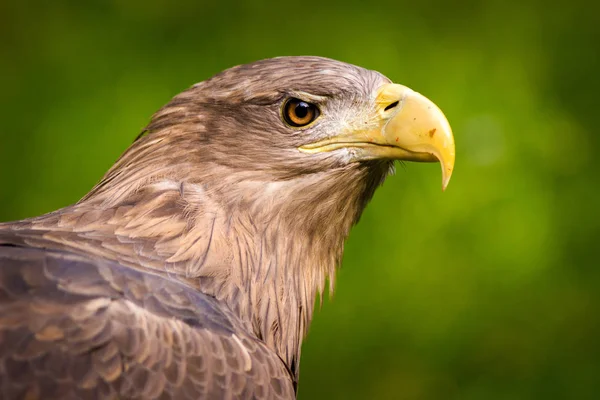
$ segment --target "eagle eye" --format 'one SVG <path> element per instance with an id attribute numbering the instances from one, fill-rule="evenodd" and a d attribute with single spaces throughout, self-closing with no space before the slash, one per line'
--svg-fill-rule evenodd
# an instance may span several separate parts
<path id="1" fill-rule="evenodd" d="M 289 125 L 293 127 L 302 127 L 307 125 L 314 121 L 319 116 L 320 112 L 317 106 L 315 105 L 296 98 L 289 98 L 284 104 L 282 112 L 284 121 Z"/>

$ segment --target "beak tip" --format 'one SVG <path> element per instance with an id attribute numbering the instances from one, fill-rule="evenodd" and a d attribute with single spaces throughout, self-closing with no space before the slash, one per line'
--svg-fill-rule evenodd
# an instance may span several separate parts
<path id="1" fill-rule="evenodd" d="M 452 177 L 453 168 L 447 167 L 442 164 L 442 191 L 444 192 L 447 188 L 450 181 L 451 175 Z"/>

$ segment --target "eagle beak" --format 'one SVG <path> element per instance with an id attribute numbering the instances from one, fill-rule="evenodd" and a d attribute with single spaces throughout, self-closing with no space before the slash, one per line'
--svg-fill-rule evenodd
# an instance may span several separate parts
<path id="1" fill-rule="evenodd" d="M 399 152 L 397 159 L 409 161 L 434 162 L 440 162 L 442 170 L 442 190 L 447 187 L 453 171 L 455 160 L 455 149 L 454 140 L 451 128 L 442 111 L 429 99 L 405 86 L 390 83 L 382 86 L 379 90 L 376 98 L 376 102 L 381 118 L 386 121 L 380 131 L 382 144 L 395 147 L 407 152 Z"/>
<path id="2" fill-rule="evenodd" d="M 442 111 L 429 99 L 405 86 L 389 83 L 380 87 L 376 93 L 375 102 L 375 115 L 371 121 L 355 123 L 355 126 L 365 125 L 369 128 L 350 129 L 337 136 L 302 146 L 299 150 L 306 153 L 316 153 L 327 152 L 343 148 L 350 149 L 355 160 L 384 159 L 424 162 L 440 162 L 442 169 L 442 189 L 445 190 L 452 174 L 455 160 L 455 147 L 451 128 Z"/>

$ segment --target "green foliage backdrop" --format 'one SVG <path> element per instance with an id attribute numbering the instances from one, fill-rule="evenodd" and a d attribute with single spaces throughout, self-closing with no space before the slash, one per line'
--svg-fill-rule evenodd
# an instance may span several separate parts
<path id="1" fill-rule="evenodd" d="M 600 12 L 592 1 L 547 2 L 507 1 L 346 1 L 340 2 L 264 1 L 245 2 L 138 0 L 33 2 L 6 0 L 0 3 L 0 220 L 12 220 L 46 212 L 79 200 L 130 143 L 155 111 L 181 90 L 228 67 L 266 57 L 306 54 L 327 56 L 377 70 L 433 99 L 446 113 L 455 131 L 458 163 L 448 192 L 441 194 L 439 166 L 411 164 L 401 167 L 377 194 L 349 239 L 335 294 L 317 315 L 303 349 L 300 399 L 596 399 L 600 390 L 600 184 L 597 158 L 600 142 L 597 126 L 600 86 Z"/>

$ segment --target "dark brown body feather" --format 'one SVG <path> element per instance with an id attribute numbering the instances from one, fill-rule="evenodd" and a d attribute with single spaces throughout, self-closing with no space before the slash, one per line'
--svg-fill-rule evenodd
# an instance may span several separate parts
<path id="1" fill-rule="evenodd" d="M 6 245 L 0 247 L 0 393 L 1 399 L 32 398 L 55 399 L 114 399 L 118 398 L 157 399 L 293 398 L 292 376 L 279 357 L 249 333 L 246 326 L 230 311 L 216 300 L 186 286 L 155 275 L 133 270 L 115 263 L 61 252 Z"/>
<path id="2" fill-rule="evenodd" d="M 268 60 L 230 70 L 177 96 L 155 115 L 148 127 L 92 191 L 77 204 L 40 217 L 0 225 L 0 394 L 3 399 L 131 398 L 144 399 L 293 399 L 298 380 L 301 343 L 310 323 L 316 295 L 323 292 L 327 278 L 333 286 L 335 270 L 341 259 L 344 240 L 366 205 L 391 168 L 390 160 L 350 163 L 332 154 L 310 156 L 297 151 L 298 145 L 335 131 L 345 115 L 371 107 L 373 90 L 387 80 L 380 74 L 331 60 L 309 57 Z M 300 133 L 282 124 L 279 112 L 283 99 L 300 90 L 327 100 L 320 123 Z"/>

